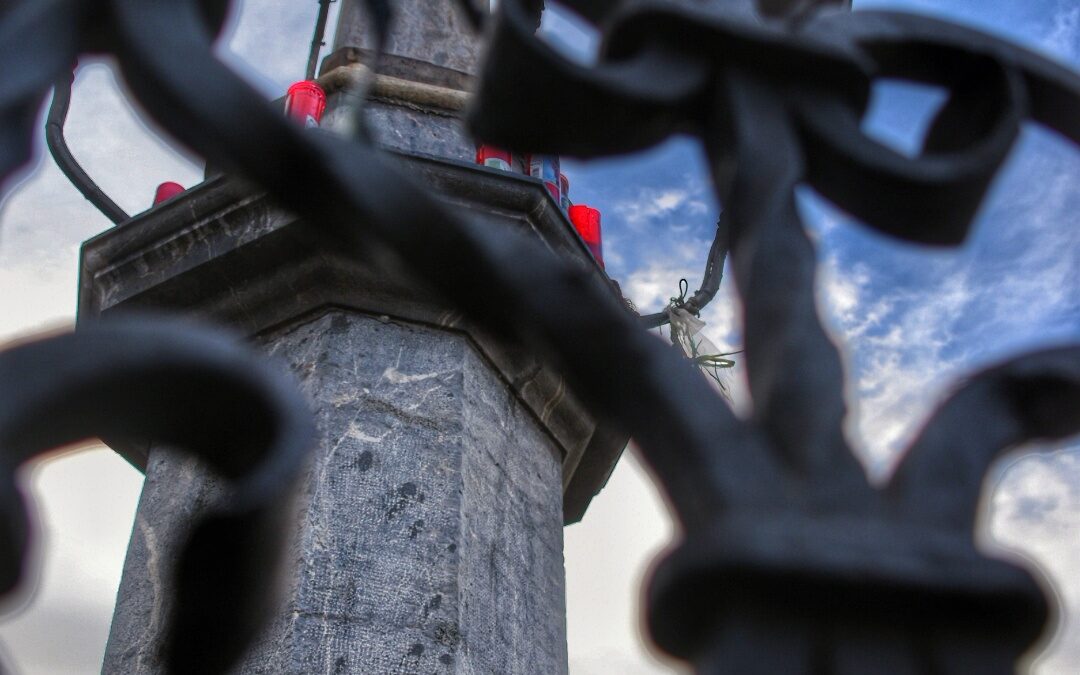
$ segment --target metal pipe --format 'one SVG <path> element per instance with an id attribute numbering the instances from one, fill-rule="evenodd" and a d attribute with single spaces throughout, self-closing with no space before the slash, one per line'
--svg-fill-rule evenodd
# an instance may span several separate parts
<path id="1" fill-rule="evenodd" d="M 323 40 L 328 19 L 330 0 L 319 0 L 319 11 L 310 50 L 305 79 L 312 80 L 315 78 L 318 59 L 322 47 L 325 43 Z"/>

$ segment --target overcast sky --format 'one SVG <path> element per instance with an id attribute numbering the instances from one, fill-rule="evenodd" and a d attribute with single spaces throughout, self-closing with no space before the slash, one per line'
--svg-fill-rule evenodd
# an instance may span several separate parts
<path id="1" fill-rule="evenodd" d="M 843 344 L 854 412 L 848 429 L 871 476 L 884 476 L 896 454 L 957 376 L 1019 350 L 1080 339 L 1080 154 L 1056 137 L 1030 128 L 999 180 L 970 241 L 958 250 L 932 251 L 897 244 L 867 232 L 809 192 L 800 202 L 821 252 L 820 306 L 834 337 Z M 13 670 L 23 673 L 85 673 L 98 671 L 142 477 L 109 451 L 98 447 L 40 463 L 26 473 L 38 503 L 43 559 L 33 591 L 7 603 L 9 613 L 0 624 L 0 643 Z M 677 291 L 680 277 L 696 288 L 717 211 L 697 145 L 676 139 L 638 157 L 582 163 L 565 162 L 574 200 L 603 210 L 607 268 L 642 311 L 659 309 Z M 632 457 L 626 457 L 581 524 L 566 529 L 571 674 L 578 675 L 670 673 L 650 656 L 638 637 L 640 581 L 650 561 L 671 537 L 671 527 L 652 486 Z M 1072 672 L 1080 656 L 1080 448 L 1074 444 L 1002 459 L 987 481 L 985 543 L 1017 552 L 1053 581 L 1065 613 L 1056 638 L 1034 668 L 1039 675 Z M 38 158 L 0 210 L 0 341 L 73 321 L 79 243 L 111 225 L 69 185 L 45 155 L 39 138 Z M 106 63 L 86 63 L 79 74 L 67 130 L 73 152 L 102 187 L 130 213 L 148 208 L 156 184 L 172 179 L 190 187 L 202 175 L 196 161 L 169 148 L 124 104 L 119 84 Z M 236 18 L 226 54 L 269 99 L 302 76 L 316 10 L 315 0 L 247 0 Z M 856 7 L 888 6 L 944 16 L 1002 34 L 1080 68 L 1080 6 L 1072 0 L 915 0 L 856 2 Z M 941 101 L 932 91 L 895 86 L 881 88 L 867 126 L 874 134 L 908 148 L 921 112 Z M 710 338 L 722 347 L 739 348 L 735 306 L 729 286 L 703 314 Z M 553 40 L 580 57 L 588 55 L 592 38 L 557 16 L 546 23 Z"/>

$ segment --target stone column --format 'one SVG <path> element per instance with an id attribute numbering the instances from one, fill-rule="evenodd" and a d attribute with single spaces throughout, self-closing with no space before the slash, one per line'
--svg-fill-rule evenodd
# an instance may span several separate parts
<path id="1" fill-rule="evenodd" d="M 480 54 L 480 44 L 454 0 L 396 0 L 392 3 L 396 18 L 378 68 L 379 73 L 388 78 L 421 85 L 437 93 L 443 90 L 463 92 L 471 92 Z M 397 99 L 377 93 L 366 104 L 366 115 L 378 141 L 384 146 L 408 152 L 421 153 L 468 161 L 474 157 L 475 149 L 459 121 L 451 112 L 429 103 Z M 354 64 L 373 66 L 375 38 L 366 20 L 364 0 L 342 0 L 338 29 L 333 44 L 334 51 L 324 60 L 320 70 L 322 81 Z M 323 127 L 343 128 L 342 116 L 350 113 L 342 105 L 346 94 L 331 87 Z"/>
<path id="2" fill-rule="evenodd" d="M 136 309 L 171 310 L 231 326 L 251 336 L 252 344 L 297 373 L 317 419 L 322 438 L 299 502 L 291 574 L 280 613 L 237 671 L 245 673 L 565 673 L 566 661 L 562 525 L 577 520 L 609 474 L 627 439 L 596 424 L 564 388 L 562 378 L 524 349 L 494 341 L 424 289 L 340 254 L 306 222 L 276 208 L 268 197 L 223 176 L 217 176 L 83 244 L 79 319 Z M 112 446 L 146 474 L 103 668 L 108 673 L 160 673 L 160 646 L 171 595 L 171 563 L 191 516 L 219 492 L 213 477 L 161 447 L 140 447 L 118 440 Z M 452 110 L 434 110 L 384 97 L 374 102 L 376 126 L 387 146 L 412 152 L 398 155 L 404 167 L 449 202 L 490 223 L 493 237 L 503 228 L 516 228 L 541 238 L 552 249 L 601 275 L 572 227 L 539 181 L 452 160 L 471 148 Z M 450 0 L 399 1 L 405 32 L 390 42 L 392 55 L 415 70 L 398 70 L 398 79 L 452 70 L 464 79 L 475 62 L 475 46 L 458 21 L 447 21 Z M 365 41 L 352 46 L 358 2 L 344 1 L 337 45 L 362 57 Z M 428 134 L 418 148 L 395 144 L 400 124 L 408 123 Z"/>

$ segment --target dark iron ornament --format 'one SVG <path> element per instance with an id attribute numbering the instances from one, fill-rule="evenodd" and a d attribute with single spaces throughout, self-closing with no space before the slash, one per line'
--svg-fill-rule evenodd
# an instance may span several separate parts
<path id="1" fill-rule="evenodd" d="M 179 672 L 220 672 L 242 654 L 276 604 L 273 599 L 290 524 L 290 497 L 314 439 L 314 426 L 295 383 L 234 339 L 166 317 L 144 317 L 137 319 L 116 319 L 0 352 L 0 442 L 5 468 L 0 479 L 0 593 L 12 590 L 21 576 L 30 536 L 24 501 L 15 483 L 14 471 L 21 462 L 54 449 L 91 438 L 119 438 L 169 446 L 188 452 L 226 478 L 231 485 L 225 496 L 193 524 L 175 571 L 175 594 L 184 600 L 172 604 L 170 640 L 165 647 L 172 670 Z"/>
<path id="2" fill-rule="evenodd" d="M 1031 440 L 1064 437 L 1080 432 L 1080 346 L 1031 353 L 970 377 L 933 416 L 884 490 L 870 486 L 840 431 L 845 412 L 839 356 L 818 322 L 813 297 L 814 251 L 795 210 L 793 189 L 806 183 L 871 228 L 910 242 L 957 245 L 1024 121 L 1035 121 L 1080 144 L 1080 77 L 1040 57 L 962 27 L 899 13 L 833 11 L 841 3 L 731 0 L 709 4 L 567 0 L 563 2 L 602 29 L 605 47 L 595 66 L 569 64 L 534 37 L 536 2 L 501 0 L 470 124 L 478 137 L 503 146 L 586 157 L 643 149 L 678 131 L 701 136 L 724 211 L 734 278 L 743 301 L 747 367 L 754 410 L 749 420 L 738 419 L 695 368 L 642 328 L 605 288 L 535 244 L 506 232 L 494 238 L 417 187 L 369 143 L 296 130 L 213 56 L 202 9 L 224 5 L 183 0 L 19 0 L 0 12 L 0 181 L 29 160 L 34 117 L 49 88 L 86 49 L 112 52 L 137 102 L 175 137 L 213 163 L 250 179 L 358 253 L 376 254 L 429 282 L 491 332 L 532 345 L 561 366 L 577 396 L 597 415 L 630 432 L 678 516 L 685 538 L 657 567 L 649 586 L 649 628 L 660 646 L 706 673 L 1008 672 L 1041 631 L 1048 613 L 1044 594 L 1027 571 L 980 554 L 973 544 L 974 513 L 984 471 L 1000 452 Z M 50 436 L 27 447 L 21 428 L 55 428 L 63 407 L 34 404 L 25 392 L 42 390 L 71 406 L 113 383 L 110 373 L 128 357 L 80 333 L 21 349 L 55 350 L 57 363 L 16 380 L 17 351 L 2 355 L 0 409 L 26 411 L 0 418 L 0 443 L 14 460 L 72 438 Z M 918 158 L 902 157 L 859 131 L 872 81 L 883 76 L 935 82 L 950 91 Z M 256 443 L 246 435 L 182 437 L 202 430 L 181 414 L 213 388 L 209 376 L 174 395 L 81 410 L 79 433 L 142 433 L 178 441 Z M 212 452 L 200 456 L 235 478 L 253 511 L 264 514 L 284 497 L 293 451 L 251 449 L 250 464 L 227 466 Z M 302 408 L 252 360 L 221 364 L 221 379 L 243 378 L 237 405 L 255 406 L 278 429 L 301 429 Z M 205 663 L 191 663 L 174 649 L 170 669 L 219 673 L 240 653 L 254 630 L 239 606 L 215 608 L 227 621 Z M 124 385 L 154 387 L 153 369 L 187 363 L 175 375 L 204 372 L 200 357 L 221 352 L 167 339 L 135 361 Z M 223 582 L 267 572 L 245 542 L 215 554 Z M 203 612 L 217 601 L 206 588 L 190 587 L 180 604 L 171 644 L 185 644 L 194 628 L 179 615 Z M 9 519 L 8 588 L 17 579 L 21 521 Z M 571 127 L 550 109 L 556 101 L 580 111 Z M 234 537 L 270 535 L 274 529 L 245 530 L 235 518 L 227 528 Z M 135 409 L 162 423 L 163 429 L 141 426 Z M 270 481 L 259 458 L 283 470 Z M 384 17 L 392 2 L 367 0 Z"/>

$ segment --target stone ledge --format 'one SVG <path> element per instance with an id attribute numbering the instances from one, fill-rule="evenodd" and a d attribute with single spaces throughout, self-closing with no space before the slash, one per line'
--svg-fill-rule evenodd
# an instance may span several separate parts
<path id="1" fill-rule="evenodd" d="M 336 308 L 463 332 L 551 436 L 563 453 L 564 520 L 568 523 L 579 521 L 592 498 L 606 482 L 626 443 L 626 435 L 597 425 L 566 389 L 562 378 L 521 347 L 500 343 L 465 321 L 460 314 L 406 280 L 382 273 L 371 265 L 345 257 L 324 240 L 310 224 L 281 209 L 265 195 L 220 175 L 84 243 L 81 253 L 79 320 L 131 309 L 166 309 L 225 324 L 253 336 L 312 312 Z M 539 181 L 470 164 L 414 155 L 398 155 L 411 174 L 426 182 L 449 203 L 472 211 L 493 227 L 513 227 L 538 237 L 553 251 L 603 275 L 576 232 Z M 147 448 L 114 441 L 114 448 L 137 468 L 145 469 Z"/>

